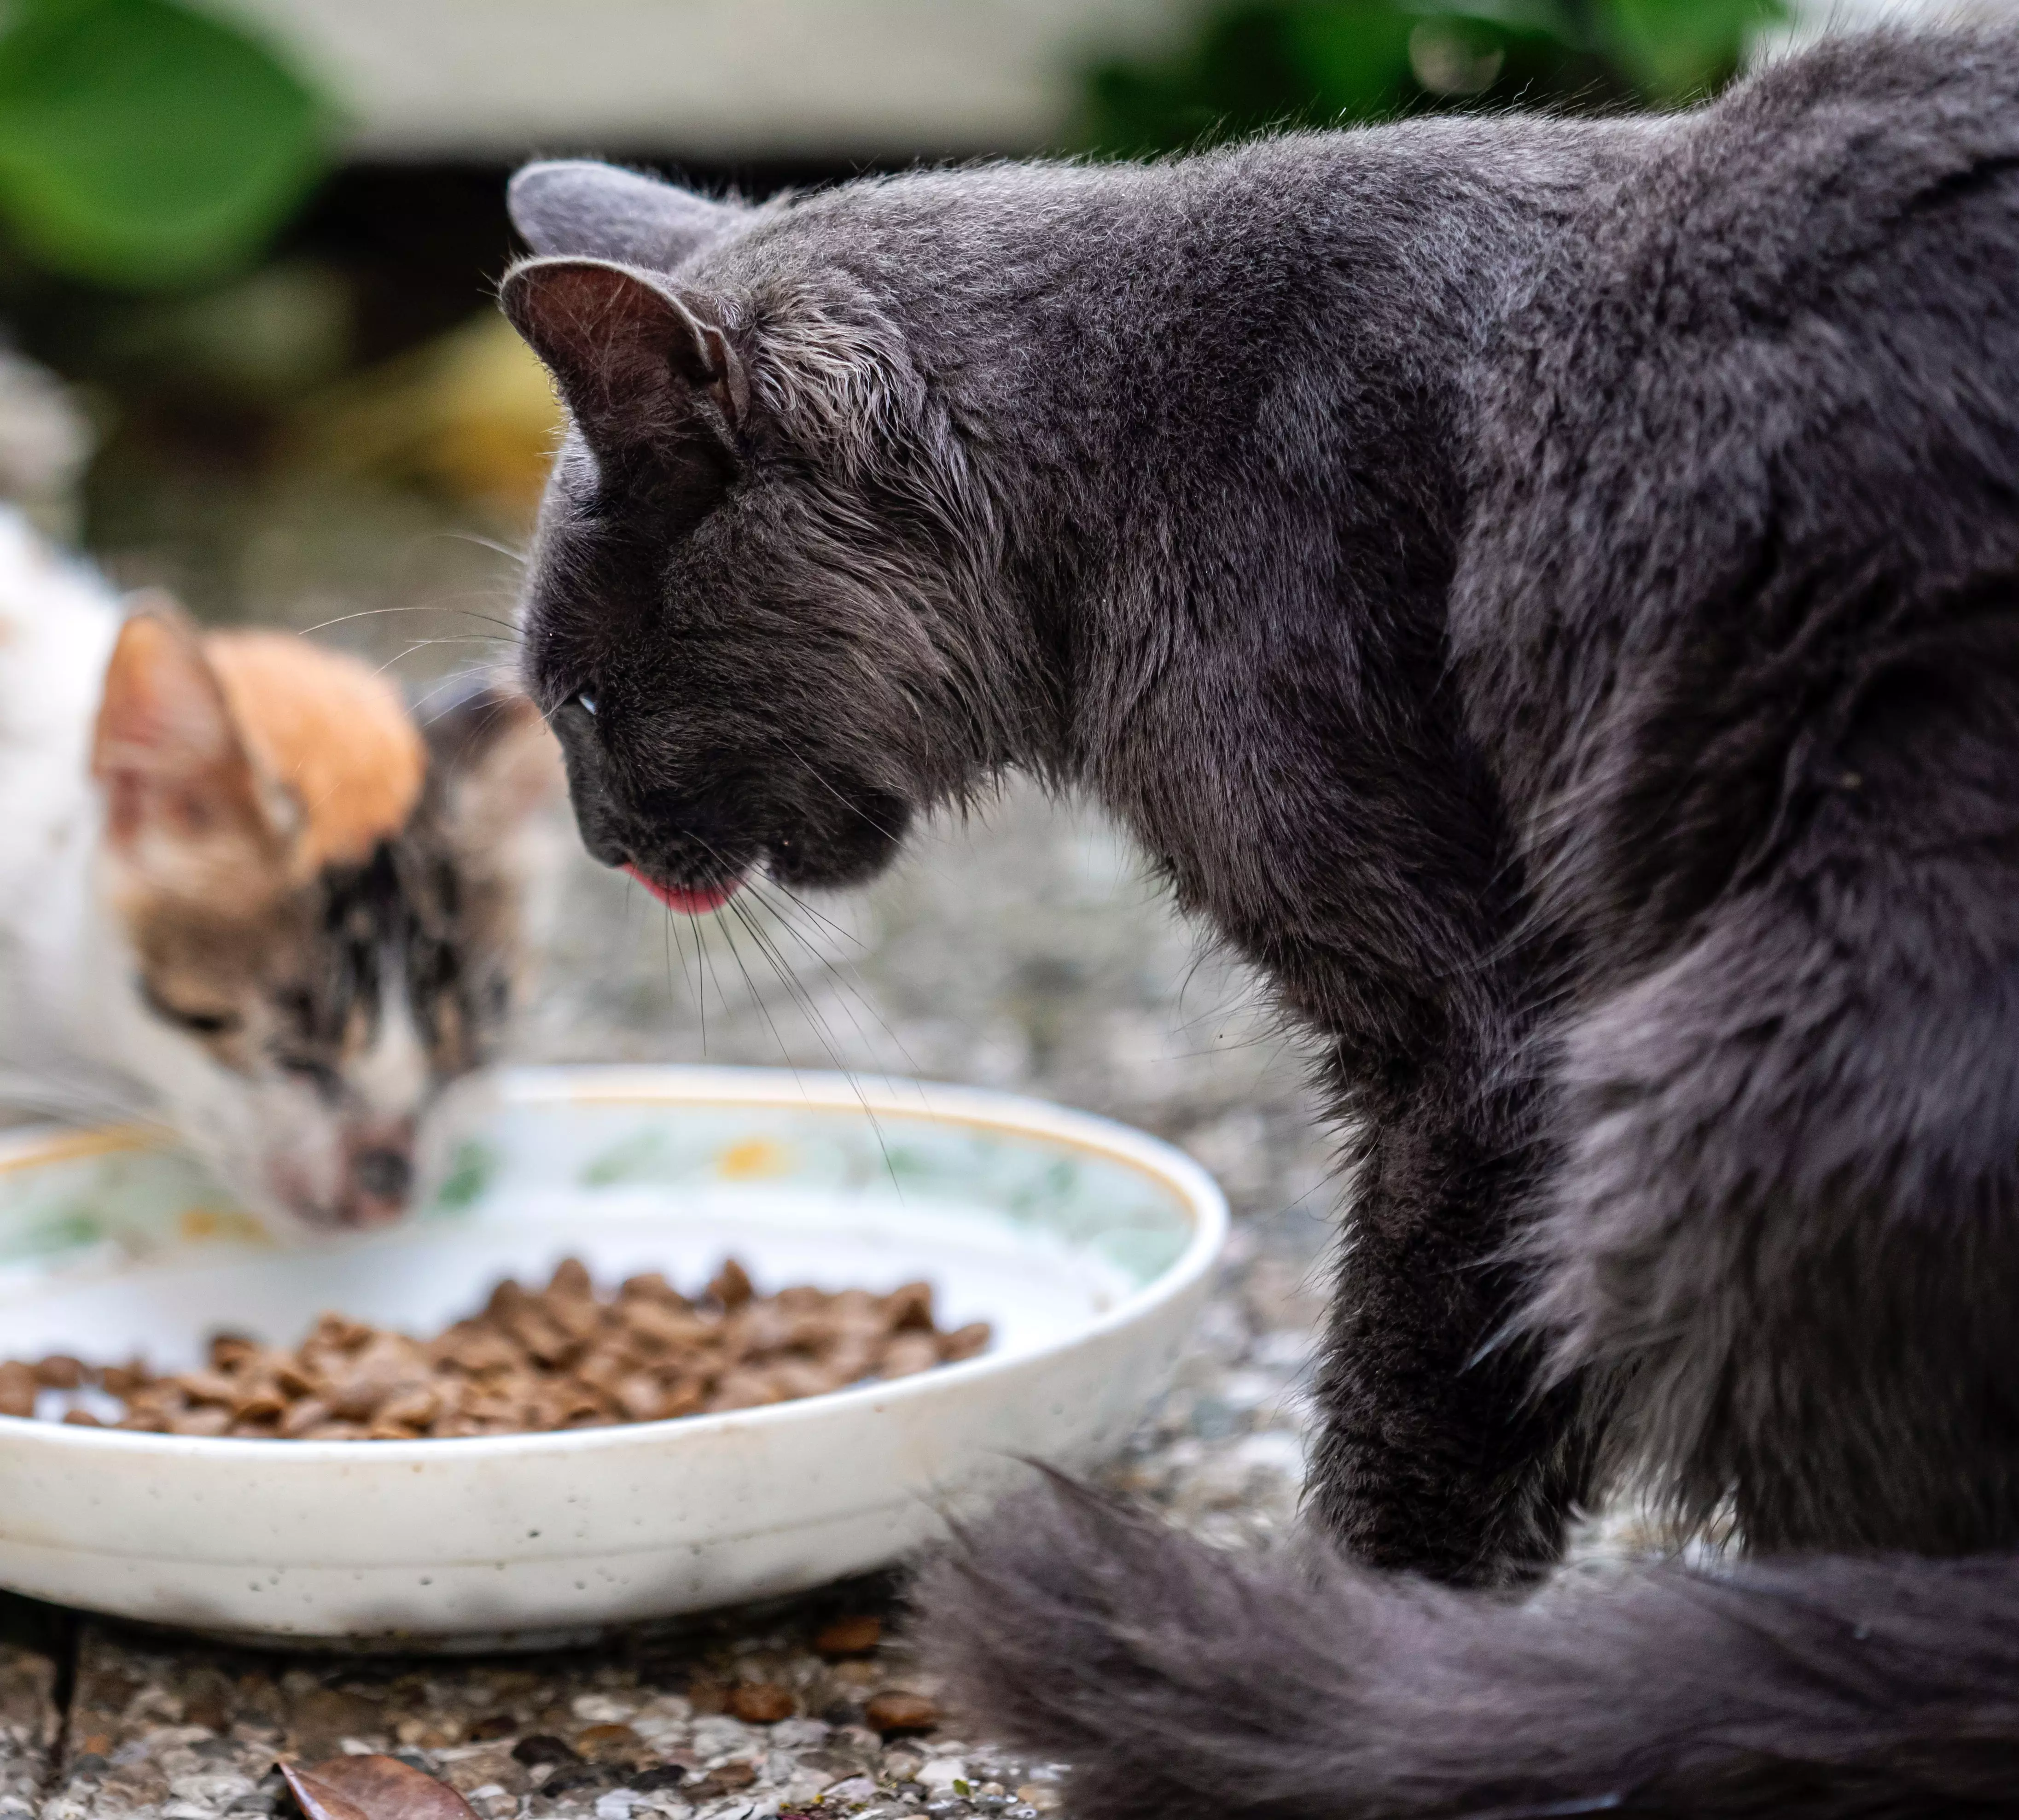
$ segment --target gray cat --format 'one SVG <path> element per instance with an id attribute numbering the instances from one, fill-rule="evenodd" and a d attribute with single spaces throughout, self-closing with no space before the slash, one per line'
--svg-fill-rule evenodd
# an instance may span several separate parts
<path id="1" fill-rule="evenodd" d="M 1132 827 L 1185 905 L 1270 975 L 1285 1010 L 1318 1036 L 1354 1176 L 1313 1459 L 1314 1560 L 1244 1566 L 1067 1488 L 1045 1492 L 976 1532 L 926 1578 L 927 1635 L 958 1690 L 1014 1742 L 1075 1762 L 1077 1811 L 1095 1816 L 2019 1812 L 2018 1570 L 2019 1324 L 2019 37 L 1956 34 L 1833 42 L 1663 120 L 1448 119 L 1266 141 L 1153 166 L 1012 165 L 901 176 L 749 209 L 593 165 L 534 165 L 514 182 L 514 218 L 539 255 L 508 275 L 504 307 L 553 370 L 574 417 L 546 502 L 525 605 L 526 680 L 562 738 L 589 846 L 695 909 L 762 866 L 792 885 L 845 885 L 886 861 L 912 815 L 1018 767 L 1097 796 Z M 1699 1529 L 1732 1514 L 1760 1563 L 1713 1578 L 1661 1570 L 1508 1597 L 1557 1557 L 1573 1509 L 1633 1479 Z"/>

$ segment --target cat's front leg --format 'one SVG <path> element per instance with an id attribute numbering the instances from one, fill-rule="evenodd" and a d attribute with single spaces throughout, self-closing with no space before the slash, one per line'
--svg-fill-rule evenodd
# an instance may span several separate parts
<path id="1" fill-rule="evenodd" d="M 1470 1097 L 1427 1086 L 1412 1100 L 1381 1109 L 1363 1140 L 1317 1387 L 1320 1423 L 1310 1463 L 1311 1515 L 1360 1561 L 1461 1583 L 1502 1583 L 1546 1566 L 1560 1554 L 1566 1516 L 1586 1485 L 1590 1451 L 1582 1398 L 1575 1383 L 1539 1396 L 1531 1347 L 1503 1337 L 1521 1283 L 1504 1256 L 1531 1168 L 1525 1145 L 1511 1145 L 1483 1115 L 1467 1115 Z"/>

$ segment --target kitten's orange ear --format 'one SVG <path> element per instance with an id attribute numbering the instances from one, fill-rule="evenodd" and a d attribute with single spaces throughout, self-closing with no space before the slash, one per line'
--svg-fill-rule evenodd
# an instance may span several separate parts
<path id="1" fill-rule="evenodd" d="M 114 853 L 160 887 L 194 896 L 249 883 L 245 870 L 277 869 L 285 843 L 271 822 L 257 776 L 237 731 L 223 689 L 192 627 L 172 604 L 156 598 L 125 622 L 108 665 L 93 743 L 91 770 L 107 792 L 107 838 Z"/>
<path id="2" fill-rule="evenodd" d="M 643 271 L 605 260 L 556 256 L 524 261 L 507 273 L 499 294 L 505 314 L 547 366 L 590 448 L 603 451 L 626 451 L 691 433 L 698 419 L 733 432 L 749 411 L 749 381 L 742 361 L 727 335 L 669 289 Z"/>

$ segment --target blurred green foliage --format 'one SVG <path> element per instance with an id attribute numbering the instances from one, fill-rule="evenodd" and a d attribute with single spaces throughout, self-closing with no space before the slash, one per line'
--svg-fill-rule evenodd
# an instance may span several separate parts
<path id="1" fill-rule="evenodd" d="M 1593 111 L 1639 103 L 1673 107 L 1721 87 L 1738 70 L 1753 34 L 1791 16 L 1790 0 L 1480 0 L 1465 6 L 1408 0 L 1238 0 L 1205 11 L 1189 45 L 1162 60 L 1106 62 L 1089 76 L 1086 140 L 1104 151 L 1133 154 L 1175 149 L 1273 127 L 1347 124 L 1449 106 L 1515 103 Z"/>
<path id="2" fill-rule="evenodd" d="M 213 278 L 256 255 L 328 166 L 334 117 L 315 89 L 265 46 L 222 20 L 169 0 L 14 0 L 0 13 L 0 216 L 16 246 L 38 265 L 64 275 L 134 291 L 179 287 Z"/>

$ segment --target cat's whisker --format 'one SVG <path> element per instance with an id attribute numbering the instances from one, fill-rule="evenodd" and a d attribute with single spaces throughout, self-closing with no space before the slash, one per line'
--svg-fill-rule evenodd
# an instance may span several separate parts
<path id="1" fill-rule="evenodd" d="M 372 617 L 418 613 L 453 613 L 464 617 L 477 618 L 503 627 L 516 643 L 519 636 L 518 628 L 511 622 L 463 607 L 426 604 L 386 607 L 359 611 L 343 615 L 298 629 L 297 636 L 306 636 L 335 626 Z"/>
<path id="2" fill-rule="evenodd" d="M 515 548 L 499 540 L 469 531 L 451 530 L 433 534 L 443 539 L 462 542 L 488 549 L 506 558 L 523 567 L 529 560 L 527 552 L 523 549 Z"/>
<path id="3" fill-rule="evenodd" d="M 902 836 L 883 827 L 839 792 L 812 761 L 788 741 L 778 738 L 779 745 L 807 770 L 810 776 L 854 815 L 857 816 L 875 832 L 896 845 Z"/>
<path id="4" fill-rule="evenodd" d="M 739 915 L 751 937 L 800 1008 L 810 1026 L 814 1029 L 837 1068 L 851 1072 L 829 1024 L 819 1011 L 810 992 L 780 950 L 774 939 L 741 905 L 738 906 Z M 843 1006 L 865 1049 L 874 1049 L 844 1002 Z"/>
<path id="5" fill-rule="evenodd" d="M 753 884 L 752 888 L 757 901 L 770 912 L 778 927 L 792 937 L 825 970 L 842 995 L 842 1007 L 865 1049 L 873 1051 L 875 1046 L 848 1002 L 851 998 L 861 1003 L 915 1076 L 923 1072 L 894 1028 L 877 1009 L 872 998 L 857 983 L 850 981 L 789 918 L 766 901 L 760 889 Z"/>
<path id="6" fill-rule="evenodd" d="M 713 912 L 752 1001 L 769 1029 L 781 1057 L 803 1094 L 806 1088 L 802 1075 L 788 1047 L 785 1045 L 768 1006 L 744 961 L 730 924 L 723 920 L 721 909 Z"/>
<path id="7" fill-rule="evenodd" d="M 797 1002 L 828 1053 L 835 1067 L 849 1082 L 875 1136 L 893 1185 L 902 1196 L 902 1183 L 898 1178 L 883 1128 L 861 1084 L 858 1071 L 847 1066 L 807 992 L 762 933 L 745 908 L 732 899 L 728 905 Z"/>
<path id="8" fill-rule="evenodd" d="M 448 691 L 480 688 L 491 681 L 493 674 L 480 666 L 452 672 L 421 694 L 413 704 L 417 715 L 437 697 Z M 457 694 L 443 709 L 421 721 L 424 727 L 433 726 L 457 708 L 463 697 Z M 488 727 L 492 718 L 506 711 L 507 703 L 502 702 L 487 711 L 477 731 Z"/>
<path id="9" fill-rule="evenodd" d="M 693 931 L 697 953 L 694 980 L 695 996 L 702 1054 L 705 1060 L 708 1053 L 707 1012 L 705 981 L 698 960 L 701 935 L 698 925 Z M 665 912 L 666 923 L 674 941 L 679 948 L 683 983 L 686 978 L 687 958 L 686 946 L 677 926 L 679 920 L 669 906 Z"/>
<path id="10" fill-rule="evenodd" d="M 783 895 L 789 902 L 838 937 L 866 952 L 868 945 L 861 937 L 844 929 L 821 912 L 815 905 L 774 878 L 767 880 L 770 888 Z"/>

